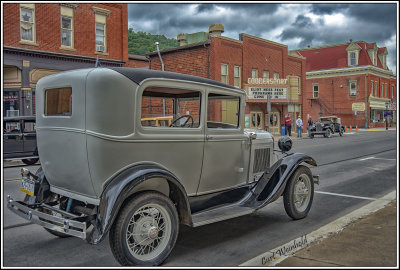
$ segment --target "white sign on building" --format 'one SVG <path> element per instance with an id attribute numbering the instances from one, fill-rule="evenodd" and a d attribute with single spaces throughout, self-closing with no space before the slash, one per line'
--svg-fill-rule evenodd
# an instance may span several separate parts
<path id="1" fill-rule="evenodd" d="M 271 99 L 286 99 L 287 97 L 287 88 L 279 87 L 248 87 L 248 99 L 267 99 L 268 95 L 268 93 L 271 97 Z"/>

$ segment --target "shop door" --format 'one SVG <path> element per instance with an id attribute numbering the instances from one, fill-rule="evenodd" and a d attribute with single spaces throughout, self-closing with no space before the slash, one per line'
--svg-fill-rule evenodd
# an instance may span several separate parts
<path id="1" fill-rule="evenodd" d="M 263 117 L 263 113 L 261 112 L 251 112 L 250 115 L 250 128 L 255 129 L 264 129 Z"/>
<path id="2" fill-rule="evenodd" d="M 278 112 L 271 112 L 270 115 L 270 122 L 265 124 L 269 124 L 269 132 L 273 134 L 280 134 L 280 113 Z M 266 119 L 268 115 L 266 113 Z"/>

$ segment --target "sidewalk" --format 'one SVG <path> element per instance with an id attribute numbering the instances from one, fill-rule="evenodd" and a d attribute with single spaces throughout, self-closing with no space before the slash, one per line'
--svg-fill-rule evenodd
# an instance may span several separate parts
<path id="1" fill-rule="evenodd" d="M 340 232 L 313 244 L 299 251 L 293 256 L 286 259 L 276 265 L 278 267 L 381 267 L 398 267 L 398 263 L 397 256 L 398 252 L 397 235 L 397 214 L 396 201 L 393 201 L 385 207 L 376 212 L 349 224 Z"/>
<path id="2" fill-rule="evenodd" d="M 351 132 L 350 130 L 345 131 L 344 136 L 347 134 L 353 134 L 359 132 L 378 131 L 385 131 L 387 130 L 383 127 L 381 128 L 367 128 L 369 129 L 363 128 L 358 128 L 358 130 L 357 130 L 354 128 L 353 127 Z M 300 137 L 297 137 L 297 132 L 293 133 L 292 131 L 290 138 L 293 140 L 304 139 L 310 139 L 307 132 L 304 132 L 303 131 L 301 139 Z M 273 135 L 275 139 L 275 141 L 278 141 L 282 136 L 279 134 L 275 134 L 277 135 Z M 392 126 L 388 128 L 388 131 L 396 131 L 397 129 L 397 128 Z M 319 137 L 323 137 L 321 134 Z M 336 135 L 331 135 L 334 136 Z"/>

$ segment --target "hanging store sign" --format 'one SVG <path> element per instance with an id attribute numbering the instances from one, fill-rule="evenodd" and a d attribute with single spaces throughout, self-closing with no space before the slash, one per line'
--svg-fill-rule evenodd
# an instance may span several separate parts
<path id="1" fill-rule="evenodd" d="M 248 87 L 248 99 L 263 99 L 267 100 L 269 94 L 271 99 L 286 99 L 287 97 L 287 88 L 281 87 Z"/>

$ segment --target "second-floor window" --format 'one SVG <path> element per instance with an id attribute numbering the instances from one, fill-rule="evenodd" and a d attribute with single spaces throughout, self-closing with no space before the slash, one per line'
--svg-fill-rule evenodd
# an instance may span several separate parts
<path id="1" fill-rule="evenodd" d="M 73 22 L 71 21 L 74 20 L 70 17 L 62 16 L 61 19 L 61 45 L 64 46 L 69 47 L 73 47 L 72 38 L 72 26 Z"/>
<path id="2" fill-rule="evenodd" d="M 387 84 L 385 84 L 385 90 L 384 97 L 387 98 L 388 98 L 387 88 Z"/>
<path id="3" fill-rule="evenodd" d="M 229 83 L 228 78 L 228 65 L 223 63 L 221 63 L 221 82 L 226 83 L 224 84 L 228 84 Z"/>
<path id="4" fill-rule="evenodd" d="M 269 79 L 269 71 L 263 71 L 263 78 Z"/>
<path id="5" fill-rule="evenodd" d="M 258 78 L 258 69 L 252 69 L 252 78 Z"/>
<path id="6" fill-rule="evenodd" d="M 371 95 L 374 95 L 374 84 L 372 80 L 371 83 Z"/>
<path id="7" fill-rule="evenodd" d="M 393 100 L 394 96 L 394 86 L 392 86 L 391 89 L 391 97 Z"/>
<path id="8" fill-rule="evenodd" d="M 23 6 L 21 6 L 20 11 L 20 28 L 21 40 L 26 41 L 35 42 L 35 12 L 34 8 L 30 8 Z"/>
<path id="9" fill-rule="evenodd" d="M 240 66 L 234 66 L 234 86 L 238 88 L 241 88 L 241 71 Z"/>
<path id="10" fill-rule="evenodd" d="M 383 98 L 384 96 L 384 83 L 382 83 L 381 86 L 381 96 L 379 97 Z"/>
<path id="11" fill-rule="evenodd" d="M 379 82 L 375 81 L 375 96 L 378 97 L 378 83 Z"/>
<path id="12" fill-rule="evenodd" d="M 353 82 L 350 82 L 350 96 L 356 96 L 356 89 L 357 83 L 355 81 L 351 81 Z"/>
<path id="13" fill-rule="evenodd" d="M 313 98 L 318 98 L 319 96 L 319 88 L 318 84 L 314 84 L 313 87 Z"/>
<path id="14" fill-rule="evenodd" d="M 274 74 L 274 79 L 278 79 L 279 78 L 279 74 L 280 73 L 276 72 Z"/>
<path id="15" fill-rule="evenodd" d="M 97 23 L 96 24 L 96 51 L 99 52 L 105 52 L 106 50 L 106 33 L 106 26 L 105 24 Z"/>

